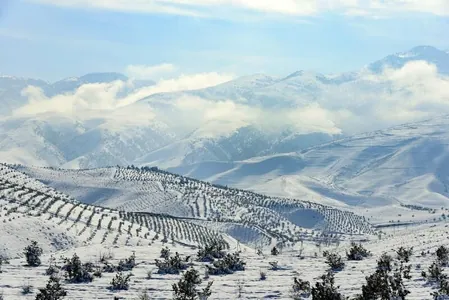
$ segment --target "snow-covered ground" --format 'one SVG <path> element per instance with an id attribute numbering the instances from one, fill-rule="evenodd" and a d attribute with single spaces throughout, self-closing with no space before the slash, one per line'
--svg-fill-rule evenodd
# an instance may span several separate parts
<path id="1" fill-rule="evenodd" d="M 358 216 L 335 208 L 298 200 L 267 197 L 249 192 L 221 187 L 154 169 L 114 168 L 83 170 L 68 170 L 0 165 L 0 254 L 9 258 L 9 263 L 3 264 L 0 276 L 0 294 L 6 299 L 34 299 L 38 288 L 44 287 L 49 277 L 44 273 L 52 261 L 61 266 L 63 257 L 70 257 L 75 253 L 84 261 L 100 266 L 99 258 L 107 253 L 112 257 L 108 260 L 114 265 L 135 253 L 137 265 L 131 272 L 130 288 L 125 291 L 110 291 L 110 283 L 115 274 L 103 272 L 102 277 L 96 278 L 90 283 L 72 284 L 62 280 L 63 287 L 67 290 L 67 299 L 111 299 L 115 296 L 124 299 L 138 299 L 139 294 L 146 290 L 151 299 L 172 299 L 172 286 L 182 275 L 158 275 L 155 262 L 164 246 L 186 258 L 204 277 L 207 263 L 195 260 L 198 249 L 216 239 L 225 242 L 229 253 L 241 251 L 240 256 L 246 263 L 245 270 L 226 275 L 205 277 L 202 286 L 213 280 L 211 299 L 290 299 L 294 276 L 310 281 L 312 285 L 329 269 L 323 256 L 325 250 L 336 252 L 344 257 L 352 241 L 361 242 L 373 255 L 363 261 L 346 261 L 344 269 L 334 274 L 341 293 L 349 297 L 359 294 L 367 276 L 375 271 L 376 261 L 383 252 L 393 255 L 398 247 L 414 247 L 411 262 L 411 279 L 404 279 L 405 286 L 411 292 L 406 299 L 432 299 L 430 294 L 436 287 L 425 280 L 421 274 L 435 259 L 434 251 L 440 246 L 447 244 L 449 229 L 444 218 L 406 224 L 394 222 L 378 223 L 377 231 Z M 44 250 L 41 267 L 27 267 L 21 250 L 35 239 Z M 328 228 L 347 228 L 346 232 L 335 233 L 319 226 L 299 227 L 297 240 L 289 224 L 309 224 L 315 217 L 321 216 L 328 224 Z M 422 214 L 434 215 L 440 213 L 401 206 L 405 210 L 412 210 Z M 33 293 L 26 295 L 20 294 L 24 285 L 33 286 Z M 213 212 L 228 213 L 227 219 L 213 218 Z M 271 255 L 270 250 L 276 244 L 282 252 L 276 256 Z M 364 208 L 366 213 L 376 215 L 376 206 Z M 276 214 L 285 222 L 277 223 L 272 219 Z M 278 270 L 271 270 L 270 262 L 277 262 Z M 249 243 L 241 236 L 246 234 L 257 238 L 248 238 Z M 266 280 L 259 279 L 261 272 L 266 273 Z M 85 204 L 78 201 L 77 197 L 84 197 Z M 261 239 L 267 232 L 271 238 Z M 147 273 L 153 274 L 149 280 Z M 359 234 L 364 227 L 366 232 Z"/>
<path id="2" fill-rule="evenodd" d="M 121 299 L 136 299 L 141 292 L 147 290 L 151 299 L 171 299 L 172 295 L 171 285 L 180 279 L 181 275 L 158 275 L 154 259 L 159 258 L 161 249 L 167 245 L 174 252 L 179 252 L 182 257 L 191 256 L 194 266 L 204 277 L 206 264 L 194 261 L 196 250 L 181 245 L 165 244 L 155 240 L 151 245 L 135 246 L 117 245 L 113 247 L 107 247 L 93 243 L 89 245 L 51 253 L 47 252 L 43 258 L 43 265 L 36 268 L 25 267 L 24 258 L 12 259 L 9 264 L 3 265 L 0 275 L 0 293 L 4 294 L 4 299 L 34 299 L 37 288 L 45 286 L 48 276 L 44 275 L 51 255 L 60 263 L 60 256 L 70 257 L 76 252 L 83 262 L 99 263 L 100 254 L 112 254 L 110 261 L 115 264 L 121 259 L 125 259 L 135 252 L 137 265 L 133 270 L 129 290 L 114 293 L 108 289 L 111 280 L 115 273 L 103 273 L 102 278 L 95 278 L 92 283 L 84 284 L 62 283 L 68 294 L 66 299 L 111 299 L 115 296 L 124 297 Z M 309 281 L 313 284 L 328 268 L 322 256 L 323 250 L 331 250 L 344 254 L 349 245 L 345 242 L 329 246 L 312 244 L 305 242 L 301 252 L 299 244 L 293 248 L 284 248 L 279 256 L 272 256 L 268 247 L 262 248 L 263 255 L 257 255 L 253 249 L 241 246 L 241 256 L 246 263 L 246 270 L 223 276 L 211 276 L 203 281 L 203 285 L 208 281 L 213 281 L 211 299 L 238 299 L 239 291 L 242 299 L 291 299 L 291 290 L 294 276 Z M 448 228 L 444 223 L 436 226 L 427 225 L 419 226 L 398 231 L 389 231 L 379 240 L 376 236 L 363 244 L 374 255 L 362 261 L 347 261 L 344 269 L 336 273 L 335 278 L 340 291 L 346 296 L 354 296 L 360 292 L 366 276 L 374 272 L 377 258 L 385 252 L 395 256 L 394 250 L 401 246 L 413 248 L 413 254 L 410 262 L 412 279 L 403 281 L 411 293 L 406 299 L 420 300 L 431 299 L 430 293 L 435 289 L 421 277 L 421 271 L 426 270 L 436 257 L 432 253 L 441 245 L 447 245 Z M 26 284 L 33 286 L 35 292 L 26 296 L 21 295 L 21 288 Z M 278 261 L 279 270 L 271 270 L 269 262 Z M 260 280 L 260 271 L 267 273 L 265 282 Z M 152 279 L 147 278 L 148 271 L 152 272 Z M 237 251 L 237 245 L 228 250 Z M 424 250 L 426 256 L 420 256 Z"/>

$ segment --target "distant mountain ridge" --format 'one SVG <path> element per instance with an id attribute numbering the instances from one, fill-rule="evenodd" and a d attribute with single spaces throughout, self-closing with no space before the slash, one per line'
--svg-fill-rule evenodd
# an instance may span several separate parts
<path id="1" fill-rule="evenodd" d="M 71 168 L 90 168 L 117 165 L 131 165 L 158 166 L 162 168 L 180 168 L 202 162 L 230 162 L 246 160 L 255 157 L 294 152 L 344 137 L 348 133 L 318 128 L 295 127 L 284 125 L 275 130 L 268 130 L 255 124 L 244 124 L 223 134 L 210 133 L 212 127 L 222 125 L 210 122 L 188 131 L 177 124 L 176 112 L 176 100 L 181 98 L 196 97 L 210 101 L 232 101 L 237 104 L 282 115 L 298 107 L 306 107 L 312 103 L 328 105 L 337 110 L 344 108 L 340 102 L 356 93 L 383 91 L 390 91 L 392 86 L 363 81 L 362 71 L 328 75 L 305 71 L 298 71 L 280 79 L 261 74 L 242 77 L 206 89 L 153 94 L 149 96 L 142 95 L 141 100 L 102 115 L 81 118 L 74 115 L 52 114 L 21 117 L 11 117 L 10 113 L 29 101 L 21 91 L 30 84 L 41 88 L 47 96 L 69 94 L 84 84 L 95 84 L 129 80 L 125 75 L 118 73 L 92 73 L 79 77 L 69 78 L 53 83 L 37 80 L 4 76 L 0 77 L 0 147 L 0 156 L 7 162 L 46 166 L 61 166 Z M 448 74 L 449 53 L 429 46 L 420 46 L 405 52 L 390 55 L 366 67 L 375 73 L 387 66 L 398 68 L 411 61 L 422 60 L 435 64 L 441 74 Z M 147 120 L 135 123 L 133 112 L 148 110 L 167 117 L 162 120 Z M 153 86 L 153 81 L 133 81 L 133 86 L 122 89 L 120 96 L 131 94 L 142 87 Z M 370 110 L 368 99 L 354 109 Z"/>
<path id="2" fill-rule="evenodd" d="M 171 171 L 219 184 L 235 186 L 240 188 L 254 190 L 268 195 L 290 197 L 317 201 L 338 206 L 350 206 L 360 213 L 366 207 L 379 211 L 378 219 L 394 211 L 401 216 L 411 222 L 417 217 L 415 212 L 409 210 L 406 206 L 418 206 L 429 210 L 448 206 L 449 202 L 449 140 L 449 114 L 428 120 L 405 124 L 382 130 L 351 136 L 296 152 L 257 157 L 237 162 L 205 162 L 170 169 Z"/>

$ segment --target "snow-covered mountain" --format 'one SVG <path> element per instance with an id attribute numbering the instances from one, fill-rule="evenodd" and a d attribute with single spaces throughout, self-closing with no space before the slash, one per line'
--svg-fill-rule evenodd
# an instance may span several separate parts
<path id="1" fill-rule="evenodd" d="M 255 190 L 270 195 L 285 196 L 318 201 L 357 208 L 364 207 L 394 211 L 393 207 L 402 208 L 394 213 L 405 215 L 403 207 L 416 205 L 429 209 L 445 207 L 449 204 L 449 174 L 447 168 L 449 161 L 449 116 L 443 116 L 429 120 L 397 126 L 384 130 L 352 136 L 297 152 L 260 157 L 238 162 L 206 162 L 170 169 L 175 172 L 220 184 Z M 410 214 L 407 221 L 412 221 Z"/>
<path id="2" fill-rule="evenodd" d="M 402 67 L 408 62 L 413 61 L 422 60 L 435 65 L 441 74 L 449 75 L 449 53 L 431 46 L 417 46 L 406 52 L 402 52 L 387 56 L 383 59 L 370 64 L 367 68 L 373 72 L 380 73 L 387 66 L 397 69 Z"/>
<path id="3" fill-rule="evenodd" d="M 123 124 L 119 126 L 106 119 L 99 118 L 90 122 L 62 115 L 56 116 L 29 118 L 17 118 L 0 120 L 0 127 L 4 130 L 0 131 L 0 152 L 3 161 L 46 166 L 66 166 L 74 168 L 83 168 L 101 165 L 113 165 L 118 164 L 125 165 L 133 163 L 136 159 L 157 148 L 164 145 L 173 140 L 173 135 L 165 129 L 164 124 L 139 125 L 133 124 Z"/>
<path id="4" fill-rule="evenodd" d="M 4 162 L 73 168 L 89 168 L 120 165 L 158 166 L 162 168 L 180 168 L 203 162 L 234 162 L 260 156 L 295 152 L 352 134 L 400 123 L 401 119 L 394 116 L 386 117 L 396 96 L 405 103 L 416 103 L 415 98 L 411 98 L 410 83 L 406 87 L 375 77 L 385 67 L 399 68 L 412 61 L 423 60 L 436 65 L 440 74 L 447 74 L 448 53 L 428 46 L 420 46 L 406 52 L 389 56 L 360 71 L 340 74 L 327 75 L 304 71 L 299 71 L 282 78 L 276 78 L 261 74 L 247 76 L 204 89 L 161 93 L 153 92 L 146 96 L 147 88 L 155 83 L 151 81 L 133 81 L 129 83 L 126 76 L 116 73 L 93 73 L 52 83 L 36 80 L 0 76 L 0 152 Z M 69 106 L 42 113 L 37 103 L 31 108 L 38 109 L 39 113 L 28 110 L 26 114 L 10 114 L 26 104 L 39 101 L 22 92 L 29 84 L 42 89 L 45 105 L 50 108 L 67 105 Z M 441 103 L 436 100 L 431 103 L 419 103 L 415 105 L 431 111 L 421 113 L 426 116 L 436 111 L 440 112 Z M 421 114 L 408 110 L 396 112 L 401 117 L 407 117 Z M 83 87 L 113 82 L 118 83 L 99 87 L 94 91 Z M 435 98 L 420 87 L 417 91 L 423 90 L 424 96 L 416 95 L 420 99 L 424 97 Z M 118 106 L 114 99 L 109 102 L 111 96 L 125 101 Z M 374 73 L 366 76 L 367 69 Z M 375 125 L 380 118 L 383 123 Z M 99 107 L 106 109 L 94 111 Z M 372 116 L 366 112 L 377 113 Z"/>

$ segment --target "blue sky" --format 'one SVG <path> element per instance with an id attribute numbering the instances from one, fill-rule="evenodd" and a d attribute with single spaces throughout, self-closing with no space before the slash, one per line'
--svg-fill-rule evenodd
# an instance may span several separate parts
<path id="1" fill-rule="evenodd" d="M 334 0 L 322 1 L 296 0 L 260 1 L 250 0 L 130 0 L 124 2 L 119 0 L 0 0 L 0 74 L 41 78 L 53 81 L 64 77 L 77 76 L 90 72 L 115 71 L 124 72 L 128 65 L 144 65 L 151 66 L 166 63 L 175 65 L 179 73 L 218 72 L 242 75 L 256 73 L 266 73 L 274 75 L 285 75 L 297 70 L 304 69 L 328 73 L 355 70 L 368 63 L 394 52 L 403 51 L 418 45 L 432 45 L 442 49 L 449 49 L 449 6 L 445 0 L 403 0 L 401 5 L 395 5 L 393 0 L 388 7 L 377 0 Z M 300 5 L 305 2 L 319 4 L 312 7 Z"/>

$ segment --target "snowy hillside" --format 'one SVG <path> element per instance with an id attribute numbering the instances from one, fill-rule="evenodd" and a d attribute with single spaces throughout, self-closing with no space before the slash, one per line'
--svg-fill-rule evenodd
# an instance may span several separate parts
<path id="1" fill-rule="evenodd" d="M 150 125 L 142 124 L 125 124 L 112 122 L 106 118 L 98 118 L 89 122 L 84 122 L 80 119 L 61 115 L 44 118 L 39 117 L 33 118 L 20 118 L 0 120 L 0 125 L 4 130 L 0 132 L 0 155 L 4 161 L 12 161 L 18 163 L 48 166 L 57 166 L 62 165 L 73 168 L 93 167 L 97 165 L 130 164 L 143 155 L 173 140 L 174 136 L 169 132 L 164 124 L 154 122 Z"/>
<path id="2" fill-rule="evenodd" d="M 445 116 L 426 121 L 403 125 L 380 131 L 358 135 L 311 148 L 300 152 L 256 158 L 234 163 L 205 163 L 171 169 L 175 172 L 216 183 L 250 189 L 271 195 L 294 197 L 345 206 L 374 208 L 383 206 L 387 210 L 392 205 L 402 209 L 405 205 L 414 205 L 432 209 L 447 207 L 449 200 L 448 186 L 449 178 L 447 168 L 449 153 L 448 143 L 449 137 L 449 117 Z"/>
<path id="3" fill-rule="evenodd" d="M 148 245 L 155 236 L 190 245 L 199 245 L 211 240 L 221 240 L 221 235 L 204 227 L 181 220 L 153 214 L 140 217 L 130 214 L 126 214 L 117 210 L 85 204 L 49 187 L 34 179 L 4 165 L 0 165 L 0 227 L 1 231 L 0 240 L 0 253 L 9 256 L 15 256 L 30 240 L 34 239 L 44 244 L 47 251 L 66 249 L 76 246 L 91 244 L 118 245 Z"/>
<path id="4" fill-rule="evenodd" d="M 245 191 L 216 186 L 203 182 L 152 169 L 113 168 L 84 170 L 64 170 L 45 168 L 33 168 L 18 166 L 17 169 L 35 178 L 84 202 L 126 211 L 134 215 L 138 212 L 165 214 L 211 228 L 216 228 L 230 235 L 244 243 L 254 244 L 259 243 L 269 244 L 278 241 L 318 240 L 338 235 L 364 235 L 373 233 L 371 226 L 361 217 L 343 210 L 300 200 L 269 197 Z"/>
<path id="5" fill-rule="evenodd" d="M 228 135 L 216 137 L 203 137 L 201 132 L 202 128 L 193 133 L 184 139 L 176 141 L 142 156 L 137 159 L 133 164 L 143 166 L 157 166 L 161 168 L 168 168 L 181 166 L 204 161 L 222 161 L 227 162 L 239 160 L 244 160 L 256 156 L 279 153 L 287 153 L 333 140 L 338 136 L 324 133 L 318 133 L 300 134 L 290 130 L 274 133 L 268 133 L 258 128 L 251 126 L 240 128 Z"/>

